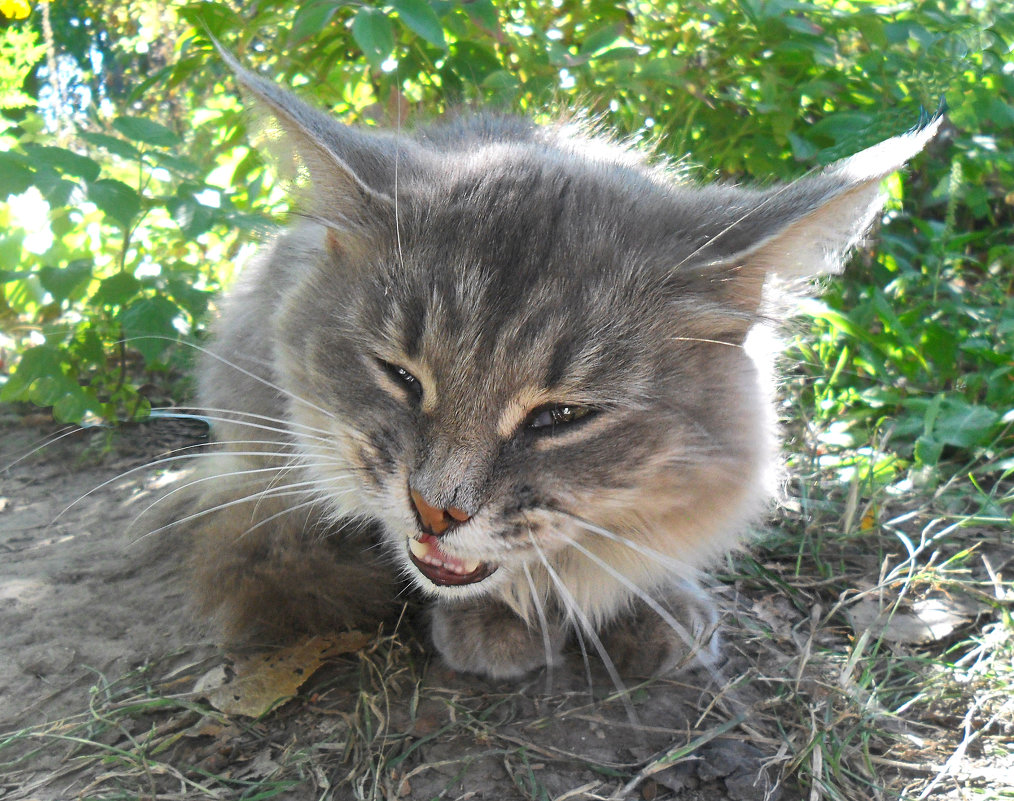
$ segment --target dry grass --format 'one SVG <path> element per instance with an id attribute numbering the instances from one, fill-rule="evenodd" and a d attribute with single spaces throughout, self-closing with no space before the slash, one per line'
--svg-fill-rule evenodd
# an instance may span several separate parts
<path id="1" fill-rule="evenodd" d="M 766 798 L 765 781 L 781 788 L 769 798 L 919 800 L 1014 797 L 1014 642 L 1010 614 L 1014 553 L 1008 521 L 1013 500 L 1008 476 L 988 489 L 958 480 L 930 492 L 851 480 L 807 457 L 793 465 L 795 488 L 761 546 L 729 563 L 715 588 L 725 609 L 727 662 L 721 687 L 702 675 L 648 682 L 618 692 L 594 664 L 589 681 L 579 655 L 551 678 L 539 673 L 520 685 L 490 683 L 453 674 L 429 660 L 411 613 L 397 631 L 378 636 L 366 650 L 334 661 L 312 678 L 294 699 L 258 720 L 223 715 L 194 686 L 221 658 L 179 666 L 178 657 L 149 663 L 122 677 L 96 675 L 75 716 L 0 735 L 0 798 L 11 799 L 431 799 L 691 799 L 698 801 Z"/>

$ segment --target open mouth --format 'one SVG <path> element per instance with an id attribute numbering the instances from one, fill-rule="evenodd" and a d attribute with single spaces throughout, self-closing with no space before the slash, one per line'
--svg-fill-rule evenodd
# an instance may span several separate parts
<path id="1" fill-rule="evenodd" d="M 473 560 L 462 560 L 447 553 L 440 548 L 436 537 L 423 533 L 418 539 L 408 538 L 410 559 L 420 572 L 435 584 L 442 586 L 456 586 L 476 583 L 488 578 L 499 566 Z"/>

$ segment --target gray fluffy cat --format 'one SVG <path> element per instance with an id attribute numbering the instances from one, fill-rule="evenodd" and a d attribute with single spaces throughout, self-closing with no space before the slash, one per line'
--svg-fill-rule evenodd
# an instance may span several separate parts
<path id="1" fill-rule="evenodd" d="M 882 208 L 880 181 L 925 146 L 939 123 L 886 142 L 801 180 L 762 191 L 684 185 L 634 151 L 568 123 L 545 127 L 518 118 L 477 115 L 403 134 L 348 128 L 227 59 L 243 86 L 271 113 L 309 175 L 302 218 L 263 251 L 228 298 L 200 375 L 201 405 L 215 422 L 219 452 L 187 501 L 195 595 L 232 638 L 262 640 L 359 624 L 399 603 L 399 575 L 432 599 L 432 640 L 445 663 L 459 670 L 509 678 L 557 660 L 567 637 L 577 632 L 620 669 L 642 674 L 672 668 L 709 637 L 714 613 L 695 580 L 696 571 L 735 545 L 772 496 L 777 440 L 762 356 L 744 343 L 767 309 L 763 296 L 771 281 L 835 272 Z"/>

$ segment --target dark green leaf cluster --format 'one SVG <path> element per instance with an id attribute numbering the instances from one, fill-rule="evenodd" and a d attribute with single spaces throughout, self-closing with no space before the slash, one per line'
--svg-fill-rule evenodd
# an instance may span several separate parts
<path id="1" fill-rule="evenodd" d="M 0 398 L 50 405 L 61 419 L 128 417 L 147 407 L 141 386 L 172 396 L 172 377 L 185 373 L 186 351 L 173 343 L 199 341 L 214 294 L 231 273 L 252 228 L 284 208 L 286 194 L 249 142 L 240 102 L 206 35 L 212 32 L 245 62 L 351 123 L 407 125 L 455 107 L 478 104 L 536 115 L 578 109 L 654 146 L 661 159 L 691 157 L 714 173 L 683 166 L 697 180 L 789 179 L 908 128 L 946 98 L 950 130 L 905 177 L 890 181 L 891 201 L 876 253 L 859 260 L 813 312 L 812 329 L 799 339 L 806 414 L 838 438 L 858 447 L 874 428 L 891 429 L 896 464 L 934 465 L 944 458 L 985 455 L 998 470 L 1011 458 L 1011 410 L 1014 405 L 1011 286 L 1014 167 L 1014 11 L 994 0 L 958 6 L 946 0 L 880 3 L 783 0 L 656 2 L 445 0 L 308 0 L 261 4 L 199 2 L 158 13 L 160 30 L 135 23 L 158 5 L 151 0 L 91 4 L 70 0 L 52 7 L 54 41 L 46 42 L 36 13 L 18 25 L 60 57 L 57 81 L 49 73 L 51 58 L 41 58 L 17 89 L 38 104 L 6 109 L 0 161 L 0 310 L 11 358 Z M 26 219 L 33 208 L 46 219 Z"/>

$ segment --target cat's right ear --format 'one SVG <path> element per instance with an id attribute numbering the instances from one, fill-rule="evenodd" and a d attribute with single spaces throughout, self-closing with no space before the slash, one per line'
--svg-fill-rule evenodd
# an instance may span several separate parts
<path id="1" fill-rule="evenodd" d="M 367 135 L 343 125 L 280 87 L 248 70 L 212 36 L 208 36 L 244 90 L 270 113 L 308 171 L 312 189 L 309 199 L 312 215 L 329 228 L 329 241 L 346 237 L 370 239 L 386 222 L 395 220 L 395 203 L 391 196 L 364 180 L 352 164 L 366 160 L 370 164 L 383 161 L 382 154 L 376 151 L 384 149 Z"/>

